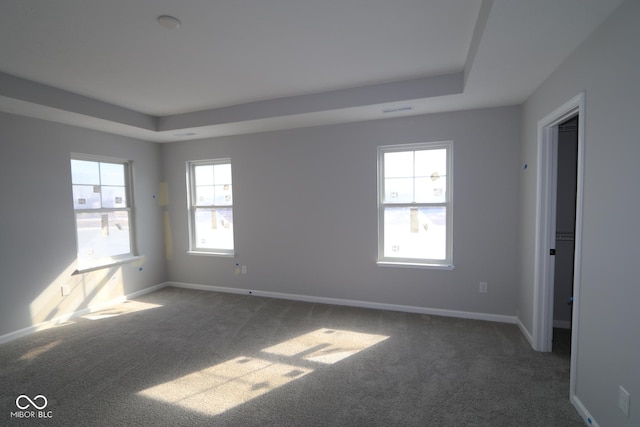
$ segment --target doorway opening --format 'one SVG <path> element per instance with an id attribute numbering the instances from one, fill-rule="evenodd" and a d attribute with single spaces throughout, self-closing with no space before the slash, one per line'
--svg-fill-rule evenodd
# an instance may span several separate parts
<path id="1" fill-rule="evenodd" d="M 577 346 L 579 333 L 580 281 L 583 179 L 584 171 L 584 122 L 585 96 L 583 92 L 549 114 L 538 123 L 538 155 L 536 215 L 536 239 L 533 321 L 532 337 L 534 350 L 548 352 L 553 350 L 554 302 L 556 271 L 557 233 L 566 231 L 557 228 L 558 198 L 558 147 L 560 136 L 560 126 L 570 123 L 572 119 L 576 119 L 577 145 L 577 153 L 575 157 L 575 202 L 573 245 L 572 292 L 573 296 L 570 315 L 571 337 L 570 351 L 571 367 L 570 390 L 571 397 L 575 394 L 575 372 L 577 361 Z M 560 301 L 559 305 L 569 303 Z"/>
<path id="2" fill-rule="evenodd" d="M 571 338 L 574 274 L 577 177 L 578 145 L 578 134 L 579 116 L 575 115 L 557 126 L 558 131 L 556 153 L 557 161 L 556 198 L 556 219 L 554 271 L 553 286 L 553 327 L 552 352 L 569 357 L 571 348 Z"/>

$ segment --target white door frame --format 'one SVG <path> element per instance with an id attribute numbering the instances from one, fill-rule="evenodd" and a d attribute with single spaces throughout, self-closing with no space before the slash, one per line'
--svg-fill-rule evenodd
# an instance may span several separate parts
<path id="1" fill-rule="evenodd" d="M 574 299 L 572 321 L 571 364 L 571 394 L 575 394 L 575 369 L 577 361 L 577 344 L 579 321 L 581 269 L 582 212 L 583 204 L 585 106 L 585 93 L 581 92 L 538 122 L 538 151 L 536 233 L 533 321 L 532 337 L 534 350 L 547 352 L 552 350 L 553 321 L 554 269 L 554 257 L 550 255 L 550 250 L 555 248 L 555 240 L 556 226 L 555 222 L 556 208 L 558 125 L 575 115 L 579 115 L 578 130 L 578 144 L 575 243 L 573 295 Z"/>

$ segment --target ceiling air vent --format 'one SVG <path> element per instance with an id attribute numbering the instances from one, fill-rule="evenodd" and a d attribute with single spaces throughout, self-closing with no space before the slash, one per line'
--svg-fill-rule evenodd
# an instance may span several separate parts
<path id="1" fill-rule="evenodd" d="M 413 110 L 413 106 L 400 106 L 402 107 L 398 107 L 383 109 L 382 112 L 385 113 L 392 113 L 409 111 Z"/>

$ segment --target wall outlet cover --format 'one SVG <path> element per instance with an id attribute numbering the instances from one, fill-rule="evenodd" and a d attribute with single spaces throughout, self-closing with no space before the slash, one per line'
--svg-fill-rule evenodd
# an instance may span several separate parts
<path id="1" fill-rule="evenodd" d="M 619 394 L 618 405 L 620 409 L 628 418 L 629 414 L 630 396 L 630 395 L 621 385 L 619 388 Z"/>

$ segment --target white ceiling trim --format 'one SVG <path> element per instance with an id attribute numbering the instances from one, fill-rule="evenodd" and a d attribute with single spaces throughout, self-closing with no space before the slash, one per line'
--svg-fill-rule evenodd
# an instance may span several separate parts
<path id="1" fill-rule="evenodd" d="M 264 129 L 274 130 L 318 124 L 313 123 L 313 114 L 341 110 L 345 110 L 374 105 L 380 105 L 377 116 L 383 117 L 383 105 L 392 105 L 436 97 L 463 93 L 463 72 L 450 74 L 320 93 L 281 98 L 162 117 L 148 115 L 111 104 L 6 74 L 0 72 L 0 109 L 7 112 L 71 124 L 157 142 L 165 142 L 242 133 L 256 132 L 257 123 Z M 330 114 L 316 123 L 327 124 Z M 249 127 L 242 131 L 242 122 Z M 269 124 L 269 119 L 278 119 Z"/>

